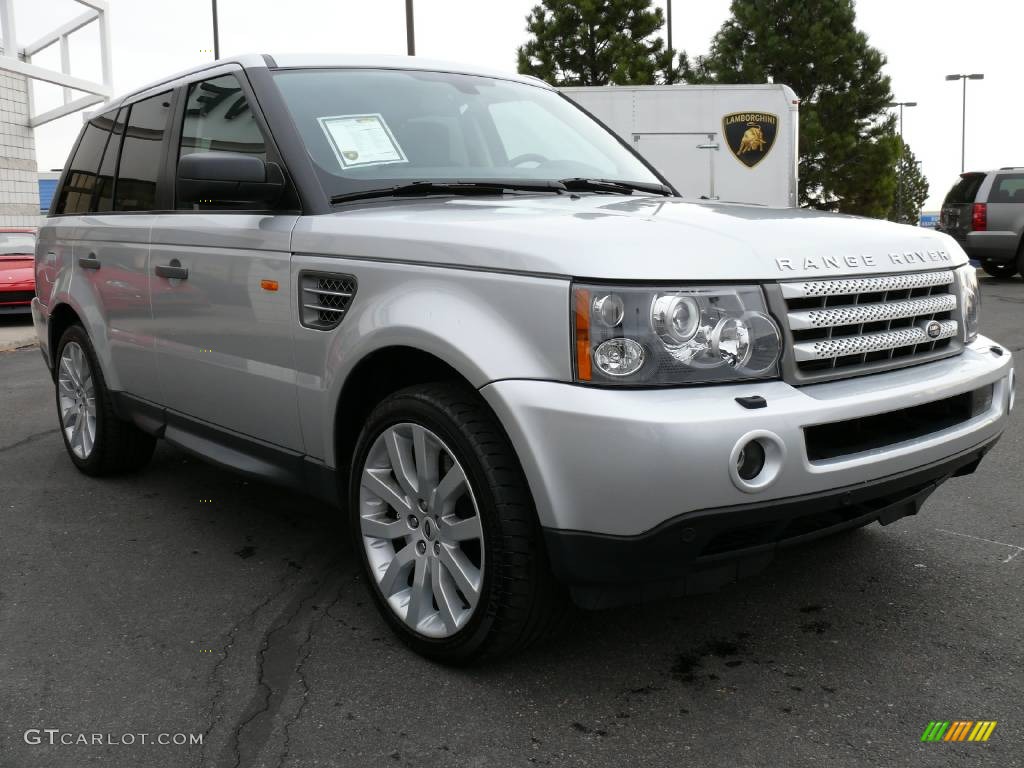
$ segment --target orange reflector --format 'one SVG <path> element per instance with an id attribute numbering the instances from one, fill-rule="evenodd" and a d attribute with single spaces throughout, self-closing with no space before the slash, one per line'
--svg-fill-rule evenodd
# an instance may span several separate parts
<path id="1" fill-rule="evenodd" d="M 274 280 L 263 279 L 260 284 L 262 289 L 269 291 L 277 291 L 279 287 L 278 281 Z"/>
<path id="2" fill-rule="evenodd" d="M 592 377 L 590 331 L 590 291 L 578 288 L 575 291 L 575 334 L 577 377 L 580 381 L 590 381 Z"/>

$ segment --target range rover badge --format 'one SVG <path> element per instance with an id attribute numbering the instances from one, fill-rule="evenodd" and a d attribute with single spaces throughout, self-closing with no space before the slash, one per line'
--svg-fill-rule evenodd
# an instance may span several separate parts
<path id="1" fill-rule="evenodd" d="M 940 335 L 942 328 L 941 324 L 938 321 L 932 320 L 925 325 L 925 331 L 928 337 L 934 339 Z"/>

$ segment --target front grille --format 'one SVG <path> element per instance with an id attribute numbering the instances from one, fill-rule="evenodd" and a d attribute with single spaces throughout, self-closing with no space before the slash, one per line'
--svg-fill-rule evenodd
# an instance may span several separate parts
<path id="1" fill-rule="evenodd" d="M 23 303 L 30 302 L 36 294 L 32 291 L 10 291 L 6 292 L 0 292 L 0 305 L 11 303 Z"/>
<path id="2" fill-rule="evenodd" d="M 357 289 L 357 281 L 353 275 L 311 272 L 302 272 L 300 276 L 300 314 L 302 325 L 318 330 L 331 330 L 340 324 L 351 305 Z"/>
<path id="3" fill-rule="evenodd" d="M 791 344 L 791 363 L 798 380 L 807 381 L 846 376 L 918 363 L 958 351 L 960 330 L 958 304 L 952 270 L 859 278 L 844 278 L 780 283 L 779 288 Z"/>

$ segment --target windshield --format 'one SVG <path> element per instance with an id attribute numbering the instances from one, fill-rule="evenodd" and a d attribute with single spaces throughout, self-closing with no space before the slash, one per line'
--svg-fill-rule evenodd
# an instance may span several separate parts
<path id="1" fill-rule="evenodd" d="M 35 247 L 35 239 L 33 235 L 29 233 L 4 233 L 0 232 L 0 257 L 12 255 L 34 255 Z"/>
<path id="2" fill-rule="evenodd" d="M 410 70 L 336 69 L 300 69 L 276 71 L 275 79 L 328 195 L 333 196 L 416 181 L 495 180 L 551 181 L 578 176 L 658 185 L 659 180 L 607 130 L 557 93 L 546 88 L 481 76 Z"/>

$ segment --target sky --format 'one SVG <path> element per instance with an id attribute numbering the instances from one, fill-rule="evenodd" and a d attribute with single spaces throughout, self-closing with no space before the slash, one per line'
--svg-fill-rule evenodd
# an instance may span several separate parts
<path id="1" fill-rule="evenodd" d="M 966 165 L 968 170 L 1024 164 L 1024 145 L 1014 140 L 1024 122 L 1024 103 L 1020 78 L 1020 35 L 1024 25 L 1024 3 L 1019 0 L 928 0 L 858 0 L 857 24 L 886 56 L 895 100 L 919 102 L 904 112 L 904 134 L 931 185 L 926 209 L 936 209 L 960 171 L 962 84 L 943 80 L 950 73 L 985 73 L 985 80 L 967 83 Z M 405 53 L 404 0 L 219 0 L 221 56 L 255 52 Z M 114 91 L 120 93 L 212 59 L 211 0 L 110 0 Z M 417 54 L 515 71 L 517 46 L 526 40 L 525 18 L 537 0 L 414 0 Z M 712 35 L 728 16 L 729 0 L 674 1 L 673 44 L 693 56 L 707 52 Z M 86 9 L 72 0 L 15 0 L 17 34 L 23 46 Z M 40 171 L 62 167 L 81 124 L 81 115 L 72 115 L 36 129 L 37 155 Z M 70 48 L 72 75 L 99 80 L 98 34 L 94 24 L 72 35 Z M 60 105 L 60 88 L 40 83 L 34 93 L 36 112 Z M 56 45 L 34 58 L 34 63 L 59 69 L 59 52 Z"/>

